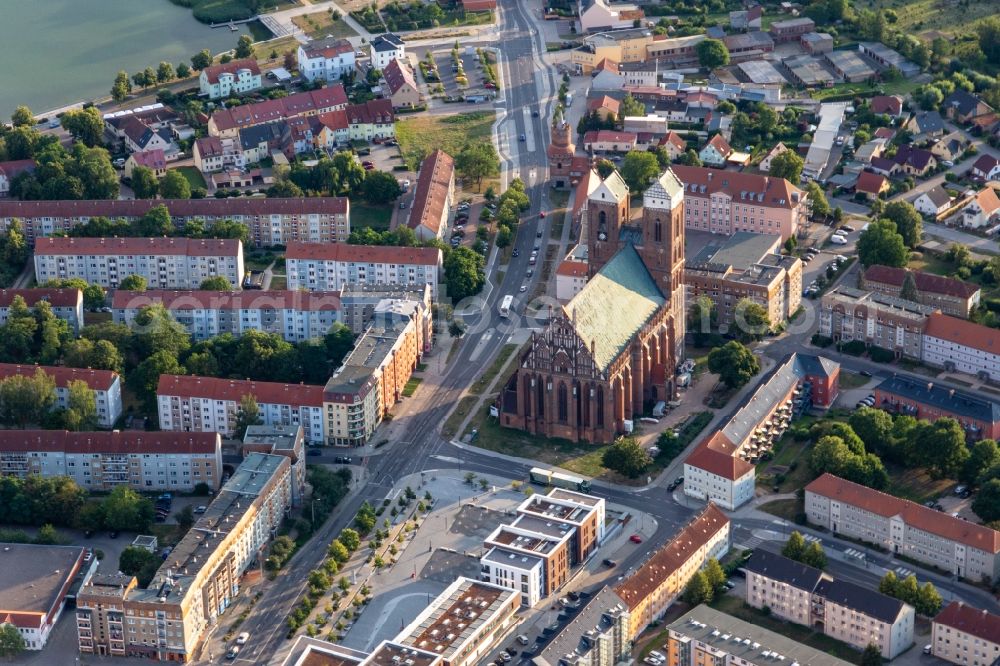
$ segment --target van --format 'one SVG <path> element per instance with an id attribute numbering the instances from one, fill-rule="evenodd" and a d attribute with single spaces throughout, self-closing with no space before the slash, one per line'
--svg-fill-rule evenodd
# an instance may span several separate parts
<path id="1" fill-rule="evenodd" d="M 527 635 L 523 634 L 516 636 L 516 638 L 517 642 L 522 645 L 528 645 L 529 643 L 529 639 Z"/>
<path id="2" fill-rule="evenodd" d="M 849 242 L 846 237 L 837 235 L 833 235 L 830 239 L 832 243 L 840 245 L 845 245 Z"/>

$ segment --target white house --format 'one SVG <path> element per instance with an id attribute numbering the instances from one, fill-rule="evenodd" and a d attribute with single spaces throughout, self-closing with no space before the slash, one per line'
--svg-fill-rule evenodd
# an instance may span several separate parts
<path id="1" fill-rule="evenodd" d="M 980 228 L 992 224 L 1000 209 L 1000 199 L 991 187 L 984 187 L 962 211 L 962 224 L 967 227 L 974 228 Z"/>
<path id="2" fill-rule="evenodd" d="M 734 151 L 729 144 L 721 134 L 715 134 L 701 150 L 699 154 L 700 161 L 709 166 L 720 167 L 725 166 L 727 160 Z"/>
<path id="3" fill-rule="evenodd" d="M 921 194 L 912 201 L 914 207 L 921 214 L 935 218 L 946 211 L 949 207 L 951 203 L 951 197 L 942 186 L 936 186 Z"/>
<path id="4" fill-rule="evenodd" d="M 978 179 L 987 181 L 996 180 L 1000 175 L 1000 158 L 987 154 L 983 154 L 976 160 L 971 169 L 971 176 Z"/>
<path id="5" fill-rule="evenodd" d="M 224 64 L 214 65 L 202 70 L 199 77 L 200 93 L 210 99 L 216 99 L 233 95 L 240 95 L 260 89 L 262 85 L 261 72 L 255 59 L 249 58 L 245 59 L 233 60 Z"/>
<path id="6" fill-rule="evenodd" d="M 19 175 L 26 172 L 30 173 L 34 171 L 37 165 L 33 159 L 0 162 L 0 198 L 9 196 L 11 181 Z"/>
<path id="7" fill-rule="evenodd" d="M 635 19 L 642 17 L 643 13 L 634 5 L 630 4 L 616 3 L 612 6 L 605 0 L 581 0 L 579 9 L 580 25 L 583 32 L 625 28 L 631 28 Z"/>
<path id="8" fill-rule="evenodd" d="M 298 46 L 298 65 L 301 75 L 309 81 L 321 80 L 328 81 L 334 81 L 339 79 L 345 74 L 353 71 L 355 67 L 355 50 L 348 40 L 340 38 L 327 38 Z"/>
<path id="9" fill-rule="evenodd" d="M 755 467 L 737 454 L 738 449 L 722 431 L 717 431 L 712 437 L 701 444 L 684 462 L 685 494 L 702 500 L 711 501 L 728 510 L 733 510 L 753 498 L 755 483 Z"/>
<path id="10" fill-rule="evenodd" d="M 405 49 L 404 40 L 399 36 L 392 33 L 385 33 L 374 38 L 370 41 L 371 55 L 371 63 L 373 68 L 379 70 L 383 70 L 387 67 L 389 63 L 396 59 L 405 59 Z"/>
<path id="11" fill-rule="evenodd" d="M 782 142 L 778 142 L 767 154 L 760 162 L 759 166 L 760 172 L 769 173 L 771 168 L 771 164 L 774 158 L 783 153 L 788 151 L 790 149 Z"/>
<path id="12" fill-rule="evenodd" d="M 935 312 L 927 318 L 922 339 L 921 357 L 925 364 L 947 370 L 976 376 L 983 380 L 1000 380 L 1000 330 L 991 328 L 966 320 Z"/>

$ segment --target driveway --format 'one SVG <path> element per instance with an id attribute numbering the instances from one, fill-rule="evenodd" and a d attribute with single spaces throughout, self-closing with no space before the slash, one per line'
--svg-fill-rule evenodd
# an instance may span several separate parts
<path id="1" fill-rule="evenodd" d="M 925 235 L 951 243 L 966 245 L 971 251 L 984 254 L 995 255 L 999 253 L 996 240 L 979 236 L 950 227 L 935 223 L 924 222 L 923 229 Z"/>

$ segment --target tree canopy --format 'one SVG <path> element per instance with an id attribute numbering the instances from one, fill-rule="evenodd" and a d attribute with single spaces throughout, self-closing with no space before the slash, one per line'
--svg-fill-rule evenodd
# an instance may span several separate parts
<path id="1" fill-rule="evenodd" d="M 804 160 L 793 150 L 786 150 L 771 159 L 769 175 L 778 178 L 783 178 L 796 185 L 800 181 L 802 170 L 804 166 Z"/>
<path id="2" fill-rule="evenodd" d="M 620 437 L 603 453 L 602 462 L 604 466 L 629 478 L 634 479 L 647 470 L 652 463 L 652 459 L 647 450 L 633 437 Z"/>
<path id="3" fill-rule="evenodd" d="M 867 229 L 861 232 L 857 244 L 857 250 L 860 262 L 866 267 L 877 264 L 895 267 L 904 267 L 910 257 L 902 235 L 898 233 L 895 223 L 887 219 L 882 219 L 875 222 L 870 223 Z"/>
<path id="4" fill-rule="evenodd" d="M 760 363 L 756 356 L 744 345 L 737 341 L 731 341 L 720 347 L 713 349 L 708 358 L 708 367 L 710 371 L 719 375 L 721 381 L 730 388 L 738 388 L 744 385 L 754 376 L 760 372 Z"/>
<path id="5" fill-rule="evenodd" d="M 706 69 L 714 69 L 729 64 L 730 56 L 728 49 L 721 40 L 713 39 L 706 39 L 697 44 L 696 51 L 700 66 Z"/>

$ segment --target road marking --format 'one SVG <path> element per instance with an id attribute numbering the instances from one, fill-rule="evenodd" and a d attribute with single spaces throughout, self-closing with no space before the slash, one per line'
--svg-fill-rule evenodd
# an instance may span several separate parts
<path id="1" fill-rule="evenodd" d="M 821 538 L 811 535 L 807 534 L 803 536 L 806 541 L 815 542 L 820 542 Z"/>
<path id="2" fill-rule="evenodd" d="M 457 458 L 447 456 L 437 455 L 432 455 L 431 458 L 434 458 L 443 462 L 455 464 L 461 464 L 463 461 Z"/>
<path id="3" fill-rule="evenodd" d="M 900 576 L 905 578 L 911 575 L 915 575 L 915 571 L 902 567 L 896 567 L 895 572 Z"/>

